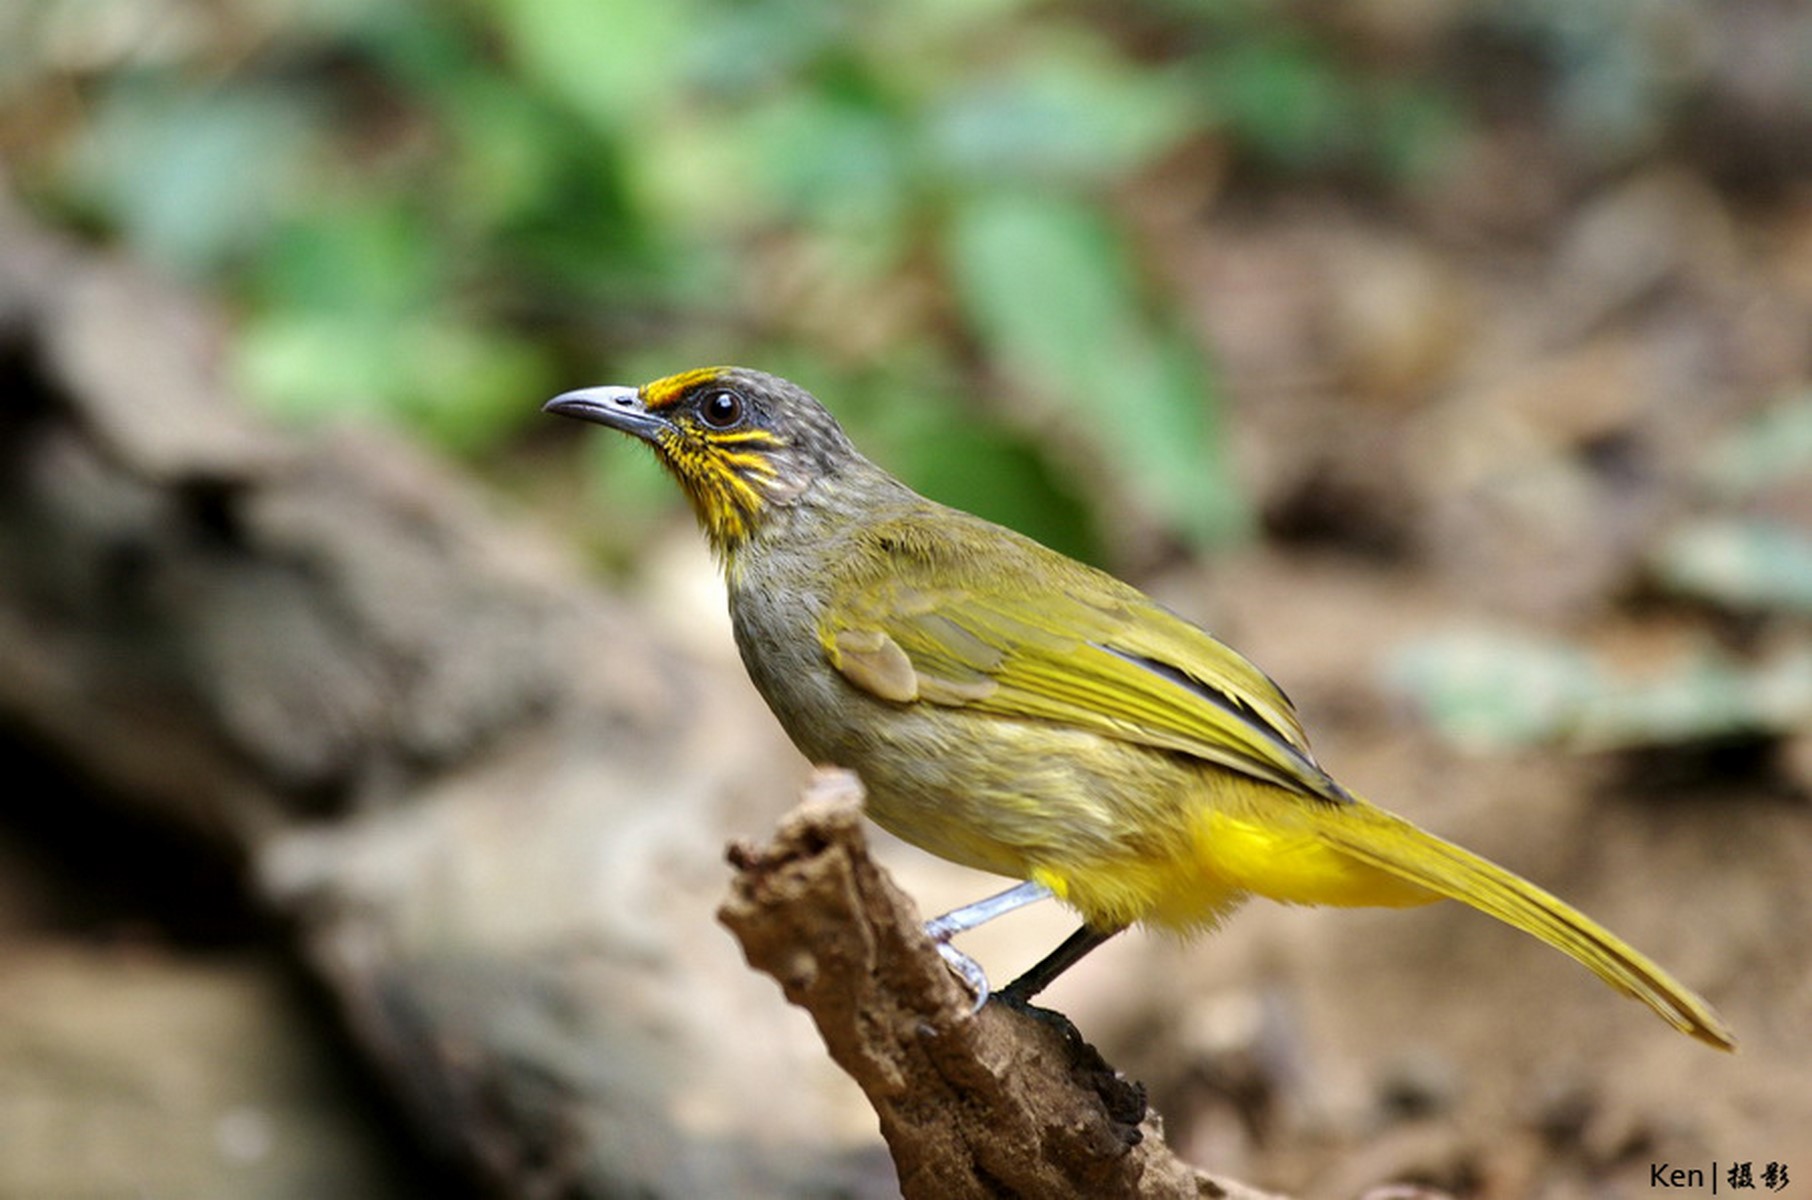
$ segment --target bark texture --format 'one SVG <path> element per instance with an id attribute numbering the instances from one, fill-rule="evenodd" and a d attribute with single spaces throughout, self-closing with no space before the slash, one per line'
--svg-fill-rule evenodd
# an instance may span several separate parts
<path id="1" fill-rule="evenodd" d="M 859 784 L 848 773 L 825 772 L 767 847 L 734 846 L 730 857 L 739 872 L 719 916 L 736 934 L 751 964 L 776 978 L 791 1001 L 809 1011 L 833 1059 L 856 1080 L 875 1108 L 907 1198 L 1034 1196 L 1147 1197 L 1221 1197 L 1262 1200 L 1263 1193 L 1192 1167 L 1171 1153 L 1142 1087 L 1111 1068 L 1060 1013 L 991 1002 L 978 1010 L 924 934 L 916 908 L 869 857 L 861 826 Z"/>

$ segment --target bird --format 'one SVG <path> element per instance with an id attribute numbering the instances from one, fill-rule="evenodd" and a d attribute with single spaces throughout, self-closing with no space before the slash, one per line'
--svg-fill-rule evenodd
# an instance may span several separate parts
<path id="1" fill-rule="evenodd" d="M 582 387 L 547 400 L 544 411 L 605 426 L 645 442 L 685 493 L 723 573 L 734 637 L 749 677 L 791 740 L 809 760 L 854 771 L 864 786 L 866 815 L 907 842 L 953 862 L 1021 882 L 927 923 L 926 931 L 982 1002 L 990 995 L 985 971 L 950 943 L 956 935 L 1020 906 L 1055 897 L 1081 916 L 1081 928 L 1003 991 L 1025 1002 L 1094 948 L 1135 923 L 1186 934 L 1212 929 L 1252 896 L 1295 905 L 1411 907 L 1453 898 L 1547 942 L 1684 1033 L 1720 1049 L 1734 1049 L 1733 1032 L 1706 1002 L 1616 935 L 1533 883 L 1382 808 L 1336 782 L 1316 760 L 1296 710 L 1277 684 L 1228 645 L 1125 582 L 1009 529 L 920 495 L 862 454 L 827 408 L 798 384 L 746 367 L 691 368 L 640 386 Z"/>

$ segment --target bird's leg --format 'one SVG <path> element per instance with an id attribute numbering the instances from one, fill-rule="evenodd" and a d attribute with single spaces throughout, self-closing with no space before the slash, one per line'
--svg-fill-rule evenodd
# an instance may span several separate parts
<path id="1" fill-rule="evenodd" d="M 1026 881 L 998 894 L 960 907 L 925 923 L 924 931 L 929 938 L 939 944 L 944 944 L 955 935 L 977 927 L 997 917 L 1035 902 L 1053 897 L 1052 891 L 1041 883 Z"/>
<path id="2" fill-rule="evenodd" d="M 951 938 L 1008 912 L 1053 896 L 1049 888 L 1039 883 L 1027 881 L 996 895 L 958 908 L 925 923 L 924 932 L 935 944 L 941 957 L 964 981 L 975 995 L 975 1009 L 979 1010 L 989 997 L 991 989 L 985 973 L 975 960 L 949 944 Z"/>
<path id="3" fill-rule="evenodd" d="M 1028 1002 L 1065 971 L 1125 927 L 1103 930 L 1084 925 L 1051 952 L 1007 986 L 1002 993 L 1002 999 L 1020 1003 Z"/>

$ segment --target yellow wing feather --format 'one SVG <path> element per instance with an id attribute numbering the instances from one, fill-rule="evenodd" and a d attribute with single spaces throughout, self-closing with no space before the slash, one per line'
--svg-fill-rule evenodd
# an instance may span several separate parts
<path id="1" fill-rule="evenodd" d="M 885 544 L 844 556 L 847 563 L 883 563 L 886 570 L 845 579 L 819 633 L 828 658 L 851 682 L 887 700 L 941 703 L 1014 718 L 1049 720 L 1200 758 L 1306 795 L 1343 803 L 1348 797 L 1315 762 L 1289 701 L 1271 680 L 1228 647 L 1120 581 L 992 525 L 986 562 L 963 554 L 964 539 L 926 537 L 923 522 L 900 521 L 879 524 L 864 535 Z M 872 667 L 878 652 L 892 665 L 909 664 L 919 683 L 908 698 L 894 671 L 881 681 Z M 1030 578 L 1050 582 L 1037 596 L 1023 590 Z M 945 509 L 940 519 L 979 520 Z M 1001 556 L 1037 561 L 1003 563 Z"/>

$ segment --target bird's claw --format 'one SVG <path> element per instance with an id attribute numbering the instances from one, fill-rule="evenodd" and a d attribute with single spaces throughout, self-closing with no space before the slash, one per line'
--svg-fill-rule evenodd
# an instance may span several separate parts
<path id="1" fill-rule="evenodd" d="M 1028 880 L 998 894 L 953 910 L 925 923 L 923 929 L 949 967 L 963 980 L 975 996 L 974 1011 L 979 1011 L 991 996 L 992 991 L 984 971 L 976 961 L 948 944 L 953 937 L 1008 912 L 1040 900 L 1051 898 L 1053 894 L 1046 884 Z"/>
<path id="2" fill-rule="evenodd" d="M 932 927 L 937 922 L 929 922 L 926 927 L 927 934 L 932 937 L 940 956 L 950 968 L 964 983 L 974 996 L 972 1013 L 980 1011 L 991 995 L 991 987 L 984 970 L 977 961 L 940 938 Z"/>

